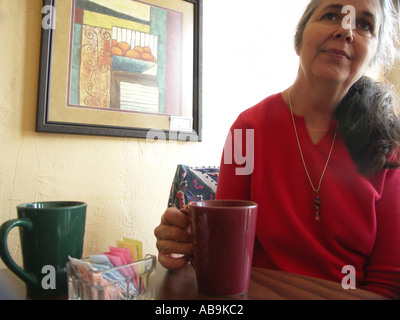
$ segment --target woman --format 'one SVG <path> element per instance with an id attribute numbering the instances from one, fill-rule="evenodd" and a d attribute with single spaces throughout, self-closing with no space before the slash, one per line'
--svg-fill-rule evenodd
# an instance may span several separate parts
<path id="1" fill-rule="evenodd" d="M 217 194 L 218 199 L 249 199 L 259 204 L 259 209 L 253 262 L 254 266 L 277 269 L 342 282 L 342 268 L 349 265 L 355 267 L 357 288 L 361 288 L 392 298 L 400 298 L 400 200 L 398 196 L 400 188 L 400 176 L 398 151 L 400 136 L 400 123 L 393 98 L 385 89 L 364 76 L 373 63 L 380 60 L 390 63 L 394 61 L 394 48 L 398 27 L 394 29 L 394 10 L 387 0 L 311 0 L 298 26 L 295 41 L 295 49 L 300 58 L 298 75 L 293 85 L 282 93 L 271 96 L 241 114 L 231 128 L 232 132 L 241 128 L 243 135 L 240 142 L 245 142 L 246 129 L 254 129 L 254 146 L 253 169 L 251 175 L 237 175 L 234 170 L 241 165 L 224 163 L 222 158 Z M 160 262 L 168 268 L 180 268 L 187 263 L 186 257 L 174 258 L 170 253 L 192 254 L 187 218 L 177 209 L 171 208 L 164 213 L 160 226 L 155 229 Z M 341 10 L 349 5 L 356 9 L 355 28 L 350 28 L 342 21 L 349 16 Z"/>

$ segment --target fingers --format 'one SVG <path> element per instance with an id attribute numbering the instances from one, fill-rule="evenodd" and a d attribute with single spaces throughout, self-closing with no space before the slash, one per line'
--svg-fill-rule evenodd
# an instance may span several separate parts
<path id="1" fill-rule="evenodd" d="M 175 207 L 171 207 L 166 210 L 161 219 L 161 224 L 169 225 L 173 225 L 182 228 L 180 229 L 185 229 L 189 226 L 188 211 L 187 209 L 182 209 L 182 212 L 176 208 Z"/>
<path id="2" fill-rule="evenodd" d="M 188 262 L 186 255 L 191 255 L 193 251 L 192 241 L 190 232 L 187 230 L 189 226 L 188 210 L 183 208 L 182 212 L 176 208 L 168 208 L 161 218 L 161 224 L 155 228 L 154 233 L 157 239 L 156 244 L 159 254 L 159 262 L 165 267 L 169 269 L 176 269 L 184 267 Z M 173 256 L 173 254 L 185 255 L 179 257 Z"/>
<path id="3" fill-rule="evenodd" d="M 171 254 L 173 253 L 176 254 L 191 255 L 193 252 L 193 247 L 192 243 L 179 242 L 168 240 L 157 240 L 156 245 L 157 248 L 160 253 Z"/>
<path id="4" fill-rule="evenodd" d="M 157 240 L 156 244 L 157 250 L 158 248 L 159 253 L 158 257 L 161 264 L 165 267 L 169 269 L 176 269 L 181 268 L 187 265 L 188 261 L 187 255 L 188 256 L 193 254 L 193 247 L 192 243 L 185 243 L 167 240 Z"/>
<path id="5" fill-rule="evenodd" d="M 190 242 L 191 238 L 190 233 L 186 230 L 189 226 L 189 221 L 188 217 L 179 210 L 175 208 L 170 208 L 166 210 L 161 219 L 161 224 L 155 228 L 154 233 L 158 240 L 169 240 L 181 242 Z"/>
<path id="6" fill-rule="evenodd" d="M 184 256 L 179 258 L 173 257 L 170 256 L 170 255 L 162 253 L 159 253 L 158 257 L 158 261 L 166 268 L 171 270 L 178 269 L 185 267 L 188 263 L 189 262 L 188 258 Z"/>
<path id="7" fill-rule="evenodd" d="M 191 242 L 191 237 L 190 233 L 185 230 L 187 229 L 182 229 L 178 227 L 170 225 L 166 225 L 160 224 L 154 231 L 154 233 L 158 241 L 159 240 L 169 240 L 179 242 Z"/>
<path id="8" fill-rule="evenodd" d="M 174 226 L 168 225 L 159 225 L 155 230 L 155 234 L 157 239 L 156 246 L 159 252 L 165 254 L 169 254 L 173 253 L 178 254 L 191 255 L 193 252 L 193 246 L 191 240 L 191 235 L 187 231 Z"/>

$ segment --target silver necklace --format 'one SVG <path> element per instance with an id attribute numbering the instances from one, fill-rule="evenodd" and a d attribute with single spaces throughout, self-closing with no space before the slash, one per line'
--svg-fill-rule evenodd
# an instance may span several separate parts
<path id="1" fill-rule="evenodd" d="M 320 220 L 320 214 L 321 206 L 322 202 L 320 196 L 320 192 L 322 181 L 326 171 L 328 164 L 330 160 L 333 149 L 336 139 L 337 133 L 337 129 L 335 132 L 333 140 L 327 160 L 319 181 L 318 187 L 315 187 L 312 181 L 305 162 L 303 154 L 298 135 L 297 129 L 295 123 L 291 101 L 290 96 L 290 90 L 289 88 L 288 95 L 289 105 L 290 107 L 292 120 L 295 133 L 298 145 L 299 150 L 305 171 L 307 175 L 309 181 L 312 188 L 316 194 L 316 196 L 314 200 L 315 216 L 315 220 Z"/>

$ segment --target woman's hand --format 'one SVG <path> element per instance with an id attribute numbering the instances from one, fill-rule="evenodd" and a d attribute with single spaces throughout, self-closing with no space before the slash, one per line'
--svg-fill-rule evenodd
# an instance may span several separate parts
<path id="1" fill-rule="evenodd" d="M 168 269 L 178 269 L 187 265 L 188 261 L 188 255 L 192 255 L 193 251 L 192 240 L 191 233 L 189 229 L 190 222 L 188 217 L 189 213 L 188 209 L 177 210 L 179 209 L 172 207 L 166 210 L 162 216 L 160 225 L 154 229 L 154 233 L 157 239 L 156 245 L 159 252 L 158 259 L 163 266 Z"/>

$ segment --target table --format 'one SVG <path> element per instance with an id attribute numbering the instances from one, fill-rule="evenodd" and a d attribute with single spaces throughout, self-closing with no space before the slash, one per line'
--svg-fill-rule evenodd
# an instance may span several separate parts
<path id="1" fill-rule="evenodd" d="M 229 299 L 242 300 L 318 300 L 322 299 L 329 300 L 385 300 L 385 298 L 370 292 L 359 289 L 351 289 L 347 290 L 343 289 L 341 284 L 321 279 L 275 270 L 256 268 L 252 268 L 250 283 L 248 292 L 245 294 L 229 297 Z M 198 292 L 197 287 L 194 269 L 190 265 L 183 269 L 179 270 L 167 270 L 158 264 L 157 266 L 156 299 L 167 300 L 186 300 L 209 299 L 217 299 Z M 223 297 L 222 299 L 227 299 L 227 297 Z"/>
<path id="2" fill-rule="evenodd" d="M 234 300 L 245 299 L 258 300 L 256 299 L 277 300 L 314 300 L 321 299 L 344 300 L 356 299 L 375 300 L 381 300 L 386 298 L 360 289 L 351 290 L 353 289 L 346 290 L 342 288 L 341 284 L 311 277 L 273 270 L 257 268 L 252 269 L 249 291 L 245 294 L 234 296 L 228 298 Z M 203 300 L 211 299 L 216 300 L 217 298 L 204 295 L 198 292 L 197 287 L 194 269 L 190 265 L 180 270 L 172 271 L 166 269 L 157 263 L 156 284 L 156 300 Z M 8 269 L 0 270 L 0 300 L 24 300 L 29 299 L 26 294 L 25 284 Z M 68 296 L 62 296 L 57 299 L 66 299 Z M 226 296 L 218 299 L 228 299 Z"/>

